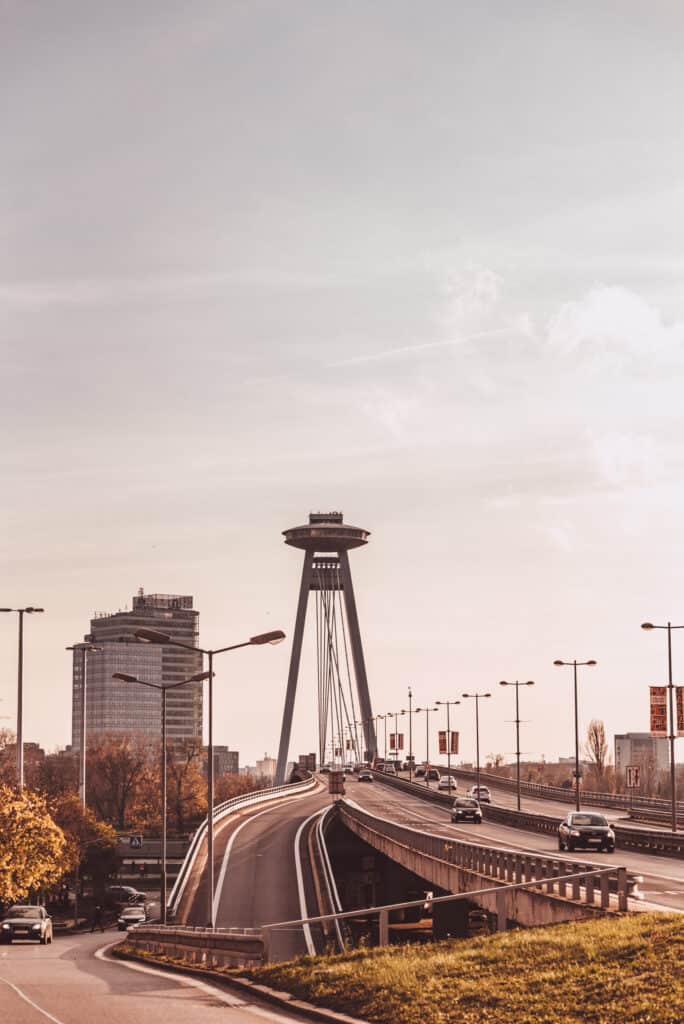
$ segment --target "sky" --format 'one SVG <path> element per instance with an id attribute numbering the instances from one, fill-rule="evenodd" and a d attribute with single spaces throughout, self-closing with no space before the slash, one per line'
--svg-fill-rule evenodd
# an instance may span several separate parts
<path id="1" fill-rule="evenodd" d="M 302 558 L 280 536 L 315 510 L 341 509 L 346 521 L 372 531 L 368 545 L 351 556 L 373 708 L 382 713 L 405 707 L 409 685 L 419 705 L 477 689 L 493 693 L 481 715 L 481 750 L 508 756 L 514 749 L 514 698 L 498 680 L 534 679 L 521 698 L 523 755 L 553 759 L 573 752 L 572 670 L 553 668 L 553 659 L 598 661 L 580 673 L 580 730 L 602 718 L 608 733 L 648 730 L 648 685 L 667 682 L 665 634 L 641 632 L 641 621 L 684 623 L 682 399 L 684 360 L 684 149 L 681 3 L 628 0 L 484 2 L 206 0 L 105 4 L 0 0 L 0 110 L 4 140 L 0 185 L 1 605 L 46 607 L 26 623 L 24 737 L 50 749 L 71 742 L 71 657 L 64 646 L 81 640 L 93 612 L 123 609 L 136 591 L 194 594 L 203 645 L 220 647 L 273 627 L 289 634 L 284 645 L 235 651 L 217 666 L 215 740 L 240 750 L 243 764 L 277 750 Z M 308 631 L 290 753 L 316 749 L 314 640 Z M 0 615 L 0 726 L 13 726 L 16 710 L 16 615 Z M 452 713 L 466 761 L 474 757 L 474 709 L 466 703 Z M 684 681 L 684 637 L 674 636 L 675 681 Z"/>

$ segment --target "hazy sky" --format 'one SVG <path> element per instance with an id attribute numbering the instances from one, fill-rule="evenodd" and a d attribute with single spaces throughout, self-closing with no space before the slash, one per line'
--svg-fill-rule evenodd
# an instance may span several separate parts
<path id="1" fill-rule="evenodd" d="M 71 661 L 63 647 L 82 638 L 93 611 L 123 608 L 137 589 L 195 594 L 203 644 L 221 646 L 270 627 L 293 631 L 301 555 L 283 545 L 280 530 L 306 520 L 309 510 L 342 508 L 348 521 L 372 530 L 369 546 L 351 556 L 375 710 L 404 707 L 409 683 L 419 704 L 475 688 L 496 690 L 482 716 L 482 751 L 513 751 L 513 694 L 495 686 L 500 679 L 535 679 L 524 700 L 523 750 L 550 758 L 573 750 L 571 672 L 552 667 L 553 658 L 599 660 L 581 676 L 581 722 L 604 718 L 609 733 L 647 729 L 647 685 L 666 681 L 665 635 L 641 633 L 641 620 L 684 622 L 683 565 L 684 173 L 682 6 L 666 0 L 488 3 L 283 0 L 106 3 L 0 0 L 1 224 L 2 605 L 42 604 L 47 614 L 27 622 L 25 737 L 50 747 L 70 741 Z M 216 740 L 240 749 L 243 762 L 276 751 L 290 648 L 237 651 L 218 664 Z M 12 726 L 16 699 L 16 616 L 0 617 L 0 712 Z M 313 661 L 305 660 L 291 752 L 316 749 Z M 472 706 L 455 715 L 465 757 L 474 755 Z M 676 639 L 675 670 L 684 682 L 684 640 Z"/>

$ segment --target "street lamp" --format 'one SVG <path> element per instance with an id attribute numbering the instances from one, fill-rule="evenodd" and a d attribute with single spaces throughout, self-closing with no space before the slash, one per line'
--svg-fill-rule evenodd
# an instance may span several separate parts
<path id="1" fill-rule="evenodd" d="M 435 703 L 440 706 L 446 706 L 447 720 L 447 733 L 446 737 L 447 757 L 447 773 L 450 778 L 451 776 L 451 742 L 450 719 L 450 707 L 461 704 L 461 700 L 449 701 L 438 701 Z"/>
<path id="2" fill-rule="evenodd" d="M 412 691 L 410 685 L 408 688 L 408 702 L 409 706 L 408 710 L 409 718 L 409 756 L 408 760 L 409 764 L 409 781 L 412 781 L 413 777 L 414 762 L 412 746 L 412 716 L 413 712 L 412 703 Z"/>
<path id="3" fill-rule="evenodd" d="M 578 713 L 578 697 L 577 670 L 578 666 L 585 666 L 594 667 L 597 663 L 595 660 L 591 659 L 584 662 L 580 662 L 576 660 L 567 662 L 560 660 L 555 660 L 553 665 L 560 666 L 572 666 L 574 675 L 574 707 L 575 729 L 575 778 L 576 810 L 580 811 L 580 780 L 579 757 L 579 736 Z"/>
<path id="4" fill-rule="evenodd" d="M 394 717 L 395 724 L 394 743 L 395 759 L 399 752 L 398 727 L 398 716 L 406 713 L 402 710 L 398 712 L 391 712 L 387 713 L 387 717 Z"/>
<path id="5" fill-rule="evenodd" d="M 476 718 L 476 775 L 477 797 L 479 801 L 480 793 L 480 763 L 479 740 L 479 699 L 492 697 L 490 692 L 478 693 L 473 694 L 463 693 L 462 697 L 468 699 L 475 698 Z"/>
<path id="6" fill-rule="evenodd" d="M 81 744 L 79 754 L 79 791 L 82 807 L 86 809 L 86 730 L 87 668 L 89 654 L 101 651 L 101 647 L 86 643 L 80 643 L 64 648 L 73 652 L 82 651 L 83 655 L 80 718 L 80 738 Z"/>
<path id="7" fill-rule="evenodd" d="M 0 612 L 5 613 L 15 612 L 19 615 L 18 622 L 18 687 L 16 741 L 16 768 L 18 785 L 21 790 L 24 786 L 23 728 L 23 618 L 24 614 L 44 613 L 43 607 L 27 606 L 28 607 L 15 609 L 9 608 L 0 608 Z"/>
<path id="8" fill-rule="evenodd" d="M 161 874 L 160 881 L 161 919 L 162 926 L 167 924 L 167 899 L 166 895 L 167 879 L 167 761 L 166 752 L 167 748 L 166 725 L 166 700 L 167 690 L 179 687 L 191 682 L 201 682 L 208 678 L 208 672 L 197 674 L 186 680 L 169 684 L 160 684 L 139 679 L 135 676 L 124 673 L 114 673 L 111 678 L 127 682 L 135 683 L 153 688 L 161 691 L 162 698 L 161 711 L 161 738 L 162 812 Z"/>
<path id="9" fill-rule="evenodd" d="M 521 811 L 520 776 L 520 732 L 519 728 L 520 724 L 519 711 L 519 690 L 520 686 L 533 686 L 535 682 L 530 680 L 523 683 L 516 680 L 515 682 L 500 681 L 500 686 L 515 686 L 516 698 L 516 717 L 515 721 L 516 727 L 516 768 L 517 810 Z"/>
<path id="10" fill-rule="evenodd" d="M 204 649 L 178 641 L 159 631 L 145 628 L 135 631 L 135 636 L 143 641 L 182 648 L 208 656 L 208 672 L 205 677 L 208 681 L 208 754 L 207 777 L 207 846 L 209 883 L 208 888 L 208 907 L 209 927 L 213 930 L 215 926 L 214 897 L 214 844 L 213 830 L 214 776 L 213 738 L 213 656 L 248 646 L 259 646 L 267 644 L 277 644 L 285 638 L 285 632 L 278 630 L 259 634 L 246 641 L 213 650 Z"/>
<path id="11" fill-rule="evenodd" d="M 667 629 L 668 670 L 669 710 L 670 732 L 669 736 L 670 744 L 671 803 L 671 827 L 673 833 L 677 831 L 676 782 L 675 753 L 675 734 L 676 736 L 674 709 L 674 691 L 672 667 L 672 656 L 671 633 L 673 629 L 683 629 L 682 625 L 674 626 L 669 622 L 665 625 L 655 625 L 651 623 L 643 623 L 641 628 L 645 630 L 660 629 Z"/>
<path id="12" fill-rule="evenodd" d="M 429 715 L 431 711 L 434 712 L 439 709 L 436 707 L 428 707 L 423 708 L 419 707 L 415 709 L 416 713 L 426 712 L 426 760 L 425 783 L 429 788 L 428 770 L 430 765 L 429 752 Z"/>

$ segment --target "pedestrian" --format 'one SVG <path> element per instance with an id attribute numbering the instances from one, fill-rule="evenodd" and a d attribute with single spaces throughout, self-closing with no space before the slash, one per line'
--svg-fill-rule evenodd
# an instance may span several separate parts
<path id="1" fill-rule="evenodd" d="M 101 905 L 97 904 L 94 909 L 93 917 L 92 922 L 91 932 L 94 932 L 95 928 L 99 927 L 100 931 L 104 933 L 103 917 L 103 913 Z"/>

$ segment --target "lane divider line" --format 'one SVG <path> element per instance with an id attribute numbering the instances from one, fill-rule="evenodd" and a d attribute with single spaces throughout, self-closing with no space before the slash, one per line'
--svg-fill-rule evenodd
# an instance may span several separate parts
<path id="1" fill-rule="evenodd" d="M 63 1024 L 63 1022 L 33 1001 L 17 986 L 6 979 L 0 976 L 0 981 L 13 990 L 18 996 L 35 1010 L 49 1020 L 55 1024 Z"/>
<path id="2" fill-rule="evenodd" d="M 308 824 L 328 810 L 328 808 L 324 807 L 316 811 L 301 823 L 297 831 L 294 843 L 295 864 L 301 917 L 305 918 L 309 916 L 306 901 L 300 850 L 300 842 L 303 831 Z M 317 955 L 309 923 L 304 923 L 302 927 L 308 954 L 312 956 Z"/>

